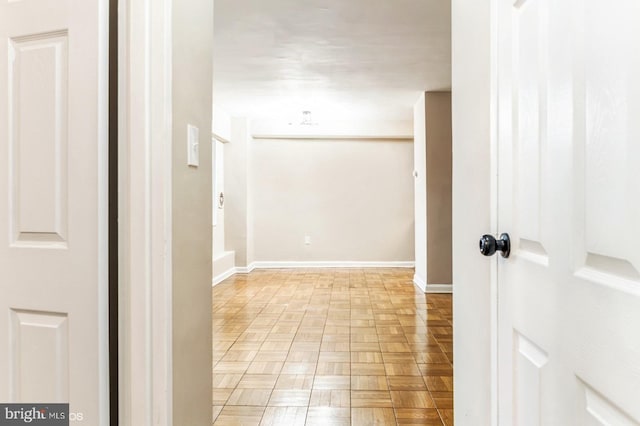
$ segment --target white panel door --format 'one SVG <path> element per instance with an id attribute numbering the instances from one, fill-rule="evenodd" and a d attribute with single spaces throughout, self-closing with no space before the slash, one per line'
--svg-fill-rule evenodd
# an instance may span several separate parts
<path id="1" fill-rule="evenodd" d="M 498 230 L 510 233 L 512 246 L 509 259 L 498 258 L 498 370 L 499 420 L 501 425 L 640 425 L 640 3 L 636 0 L 498 0 L 497 21 L 498 59 Z"/>
<path id="2" fill-rule="evenodd" d="M 0 7 L 0 402 L 44 403 L 69 402 L 77 424 L 98 425 L 108 422 L 107 319 L 107 205 L 106 201 L 107 175 L 107 6 L 107 0 L 2 0 Z"/>

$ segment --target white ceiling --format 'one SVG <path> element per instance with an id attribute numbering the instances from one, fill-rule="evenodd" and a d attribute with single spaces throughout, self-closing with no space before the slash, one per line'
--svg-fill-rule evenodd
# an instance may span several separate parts
<path id="1" fill-rule="evenodd" d="M 302 110 L 311 110 L 315 121 L 326 119 L 412 119 L 412 107 L 421 91 L 450 89 L 451 82 L 450 0 L 215 0 L 214 53 L 214 104 L 233 115 L 255 118 L 276 118 L 300 122 Z"/>

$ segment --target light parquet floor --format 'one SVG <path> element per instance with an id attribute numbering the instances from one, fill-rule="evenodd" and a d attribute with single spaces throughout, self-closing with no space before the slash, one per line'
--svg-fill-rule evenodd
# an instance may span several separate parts
<path id="1" fill-rule="evenodd" d="M 402 425 L 453 425 L 452 312 L 450 295 L 421 294 L 412 283 L 413 269 L 297 269 L 293 270 L 259 270 L 247 275 L 235 275 L 213 288 L 213 411 L 214 425 Z"/>

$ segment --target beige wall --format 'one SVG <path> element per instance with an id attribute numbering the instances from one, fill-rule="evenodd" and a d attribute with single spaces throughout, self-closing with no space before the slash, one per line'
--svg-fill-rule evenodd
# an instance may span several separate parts
<path id="1" fill-rule="evenodd" d="M 211 423 L 212 384 L 211 379 L 212 358 L 211 343 L 211 291 L 212 267 L 211 212 L 212 176 L 210 132 L 211 126 L 213 3 L 209 0 L 193 0 L 186 2 L 175 0 L 173 4 L 173 91 L 173 150 L 172 209 L 173 231 L 172 235 L 173 271 L 173 425 L 203 425 Z M 200 166 L 195 168 L 187 166 L 186 136 L 188 122 L 199 128 Z"/>
<path id="2" fill-rule="evenodd" d="M 414 107 L 414 168 L 416 172 L 415 183 L 415 242 L 416 262 L 414 282 L 427 291 L 430 284 L 452 284 L 452 259 L 451 226 L 452 221 L 451 184 L 451 92 L 428 92 L 422 94 Z"/>
<path id="3" fill-rule="evenodd" d="M 413 143 L 404 141 L 304 140 L 254 140 L 252 144 L 251 188 L 252 192 L 250 208 L 254 217 L 255 262 L 287 261 L 414 261 L 413 164 Z M 303 239 L 308 235 L 312 243 L 306 246 Z"/>
<path id="4" fill-rule="evenodd" d="M 427 92 L 425 96 L 426 106 L 426 136 L 427 206 L 426 214 L 427 228 L 427 284 L 452 284 L 452 238 L 451 234 L 452 214 L 452 171 L 451 164 L 452 158 L 451 135 L 451 92 Z"/>

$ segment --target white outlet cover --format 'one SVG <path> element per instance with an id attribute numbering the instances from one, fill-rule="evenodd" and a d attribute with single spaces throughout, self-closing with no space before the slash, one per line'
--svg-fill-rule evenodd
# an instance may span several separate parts
<path id="1" fill-rule="evenodd" d="M 193 125 L 189 124 L 187 126 L 187 162 L 188 166 L 199 167 L 199 128 Z"/>

